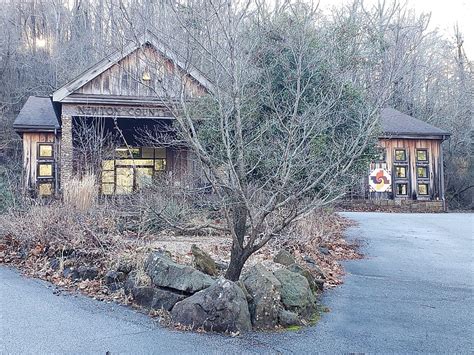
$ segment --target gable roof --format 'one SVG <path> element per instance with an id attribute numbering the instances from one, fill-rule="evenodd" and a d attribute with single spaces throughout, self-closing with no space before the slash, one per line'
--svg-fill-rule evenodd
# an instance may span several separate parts
<path id="1" fill-rule="evenodd" d="M 166 46 L 151 32 L 147 31 L 137 42 L 133 42 L 129 44 L 121 50 L 117 50 L 85 71 L 77 77 L 60 88 L 53 93 L 53 101 L 58 102 L 62 101 L 63 99 L 77 90 L 117 63 L 124 58 L 143 46 L 150 45 L 164 56 L 172 61 L 178 68 L 187 73 L 208 91 L 213 92 L 214 88 L 213 84 L 208 80 L 202 72 L 192 66 L 186 65 L 179 55 Z"/>
<path id="2" fill-rule="evenodd" d="M 14 129 L 19 132 L 31 130 L 40 131 L 53 131 L 56 129 L 60 129 L 60 126 L 58 118 L 58 114 L 50 97 L 44 97 L 30 96 L 20 111 L 13 124 Z"/>
<path id="3" fill-rule="evenodd" d="M 425 122 L 401 112 L 388 106 L 381 111 L 380 122 L 382 130 L 382 134 L 384 137 L 391 136 L 415 138 L 420 136 L 423 137 L 439 137 L 441 140 L 450 135 L 450 133 Z"/>

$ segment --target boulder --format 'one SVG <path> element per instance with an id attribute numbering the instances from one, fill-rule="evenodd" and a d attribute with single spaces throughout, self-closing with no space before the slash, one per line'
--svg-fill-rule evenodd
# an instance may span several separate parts
<path id="1" fill-rule="evenodd" d="M 132 290 L 138 283 L 138 276 L 136 271 L 131 271 L 127 276 L 124 282 L 124 286 L 123 284 L 125 294 L 128 295 L 130 294 Z"/>
<path id="2" fill-rule="evenodd" d="M 251 323 L 247 300 L 241 288 L 231 281 L 224 279 L 220 279 L 211 286 L 177 303 L 171 311 L 172 319 L 175 323 L 191 326 L 193 329 L 202 328 L 209 331 L 226 332 L 248 331 L 251 330 Z"/>
<path id="3" fill-rule="evenodd" d="M 282 326 L 286 327 L 298 325 L 302 325 L 298 315 L 298 314 L 295 313 L 287 310 L 282 309 L 284 310 L 280 310 L 279 317 L 279 322 Z"/>
<path id="4" fill-rule="evenodd" d="M 131 272 L 133 270 L 134 266 L 132 262 L 127 260 L 120 260 L 117 266 L 116 270 L 117 272 L 121 272 L 125 274 L 127 274 Z"/>
<path id="5" fill-rule="evenodd" d="M 154 297 L 152 308 L 155 309 L 164 309 L 170 311 L 175 305 L 177 303 L 185 299 L 190 296 L 182 292 L 181 293 L 159 288 L 155 288 Z"/>
<path id="6" fill-rule="evenodd" d="M 77 269 L 74 267 L 65 267 L 62 273 L 63 275 L 63 277 L 68 278 L 72 280 L 76 280 L 80 278 Z"/>
<path id="7" fill-rule="evenodd" d="M 132 288 L 131 292 L 135 303 L 145 308 L 152 309 L 164 309 L 170 311 L 176 303 L 185 299 L 187 295 L 181 293 L 177 293 L 170 290 L 163 289 L 150 287 L 146 286 L 137 286 Z"/>
<path id="8" fill-rule="evenodd" d="M 125 280 L 127 276 L 125 273 L 118 271 L 111 270 L 107 272 L 104 279 L 106 284 L 108 285 L 116 283 L 120 283 L 124 281 Z"/>
<path id="9" fill-rule="evenodd" d="M 81 266 L 80 265 L 77 269 L 77 273 L 78 273 L 80 279 L 85 280 L 92 280 L 98 277 L 99 271 L 97 267 Z"/>
<path id="10" fill-rule="evenodd" d="M 145 264 L 145 271 L 150 277 L 155 286 L 169 288 L 190 293 L 194 293 L 208 287 L 213 283 L 213 279 L 209 276 L 189 266 L 181 265 L 176 263 L 163 253 L 156 252 L 151 254 L 150 255 Z"/>
<path id="11" fill-rule="evenodd" d="M 134 303 L 135 303 L 145 308 L 151 308 L 153 304 L 154 296 L 154 289 L 153 287 L 141 286 L 143 287 L 137 286 L 139 287 L 134 287 L 131 289 L 131 293 L 133 298 Z"/>
<path id="12" fill-rule="evenodd" d="M 273 259 L 274 262 L 280 264 L 287 266 L 295 263 L 296 261 L 295 259 L 288 251 L 281 249 L 275 256 Z"/>
<path id="13" fill-rule="evenodd" d="M 198 270 L 204 273 L 209 275 L 214 276 L 218 274 L 218 270 L 215 261 L 205 252 L 196 245 L 194 243 L 191 247 L 191 251 L 193 256 L 194 267 Z"/>
<path id="14" fill-rule="evenodd" d="M 280 301 L 280 293 L 281 285 L 277 278 L 261 264 L 257 264 L 250 269 L 249 272 L 244 275 L 243 280 L 244 285 L 251 297 L 251 302 L 248 304 L 252 322 L 255 328 L 264 329 L 273 328 L 278 325 L 278 315 L 281 308 Z"/>
<path id="15" fill-rule="evenodd" d="M 294 272 L 303 276 L 306 278 L 312 291 L 315 293 L 322 292 L 323 290 L 324 285 L 324 281 L 320 279 L 315 278 L 311 272 L 297 264 L 293 264 L 289 266 L 288 265 L 287 269 L 292 272 Z"/>
<path id="16" fill-rule="evenodd" d="M 313 258 L 306 256 L 305 255 L 302 259 L 306 261 L 308 268 L 312 270 L 312 273 L 316 275 L 316 277 L 323 280 L 327 278 L 326 277 L 323 271 L 318 267 L 316 262 Z"/>
<path id="17" fill-rule="evenodd" d="M 109 288 L 111 291 L 115 291 L 119 289 L 123 286 L 123 280 L 124 282 L 127 276 L 125 273 L 119 271 L 111 270 L 106 273 L 106 274 L 104 278 L 105 283 Z"/>
<path id="18" fill-rule="evenodd" d="M 281 284 L 281 300 L 286 310 L 296 313 L 301 316 L 306 317 L 311 316 L 316 309 L 316 301 L 307 279 L 303 276 L 297 273 L 289 271 L 288 269 L 280 269 L 273 272 L 275 276 Z"/>

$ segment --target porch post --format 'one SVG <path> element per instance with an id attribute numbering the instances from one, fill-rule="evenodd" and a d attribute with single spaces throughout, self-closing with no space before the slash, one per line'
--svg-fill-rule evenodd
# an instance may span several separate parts
<path id="1" fill-rule="evenodd" d="M 68 181 L 72 178 L 73 172 L 72 166 L 73 154 L 72 126 L 72 116 L 64 115 L 61 116 L 62 124 L 61 142 L 60 167 L 60 185 L 61 191 L 63 191 Z"/>

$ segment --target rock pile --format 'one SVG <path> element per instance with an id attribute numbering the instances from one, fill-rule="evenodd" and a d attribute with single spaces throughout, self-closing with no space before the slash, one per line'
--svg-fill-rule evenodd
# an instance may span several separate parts
<path id="1" fill-rule="evenodd" d="M 144 271 L 151 282 L 147 285 L 140 284 L 140 278 L 137 272 L 132 270 L 111 270 L 105 276 L 104 281 L 112 290 L 122 286 L 126 293 L 130 295 L 135 303 L 147 309 L 162 309 L 170 311 L 172 321 L 193 329 L 201 329 L 220 332 L 244 332 L 253 329 L 271 329 L 305 324 L 307 320 L 311 319 L 317 310 L 316 294 L 322 290 L 323 280 L 315 277 L 306 269 L 296 263 L 292 255 L 285 251 L 279 253 L 273 260 L 283 267 L 269 271 L 263 264 L 258 264 L 249 269 L 237 283 L 221 278 L 216 279 L 217 267 L 213 260 L 199 248 L 193 246 L 192 251 L 195 268 L 176 263 L 165 252 L 154 252 L 149 255 L 144 264 Z"/>

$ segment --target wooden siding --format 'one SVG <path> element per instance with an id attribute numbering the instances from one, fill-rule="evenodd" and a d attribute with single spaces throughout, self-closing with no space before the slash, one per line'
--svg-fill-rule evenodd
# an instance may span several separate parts
<path id="1" fill-rule="evenodd" d="M 38 143 L 55 143 L 55 137 L 54 133 L 28 133 L 24 132 L 23 135 L 23 155 L 24 185 L 26 189 L 32 189 L 36 188 L 37 174 L 37 164 L 38 160 L 37 156 L 38 148 Z M 55 146 L 54 153 L 54 158 L 57 159 L 58 147 Z"/>
<path id="2" fill-rule="evenodd" d="M 394 150 L 400 148 L 406 150 L 408 157 L 408 194 L 406 198 L 412 198 L 415 194 L 419 200 L 428 199 L 434 200 L 443 199 L 444 195 L 442 188 L 442 179 L 443 179 L 441 166 L 442 162 L 441 149 L 442 140 L 424 139 L 379 139 L 379 145 L 386 149 L 386 163 L 387 167 L 392 173 L 392 191 L 395 196 L 395 174 L 393 166 L 394 164 Z M 416 168 L 417 164 L 416 157 L 416 153 L 417 149 L 426 149 L 428 153 L 429 195 L 427 196 L 417 195 L 417 181 Z"/>
<path id="3" fill-rule="evenodd" d="M 176 98 L 180 96 L 181 85 L 184 81 L 187 97 L 194 97 L 199 96 L 205 93 L 205 88 L 192 78 L 181 70 L 169 59 L 165 57 L 152 47 L 148 45 L 140 48 L 136 50 L 74 92 L 78 94 L 97 95 L 111 95 L 141 97 L 159 97 Z M 146 81 L 142 80 L 144 71 L 150 73 L 150 80 Z"/>

